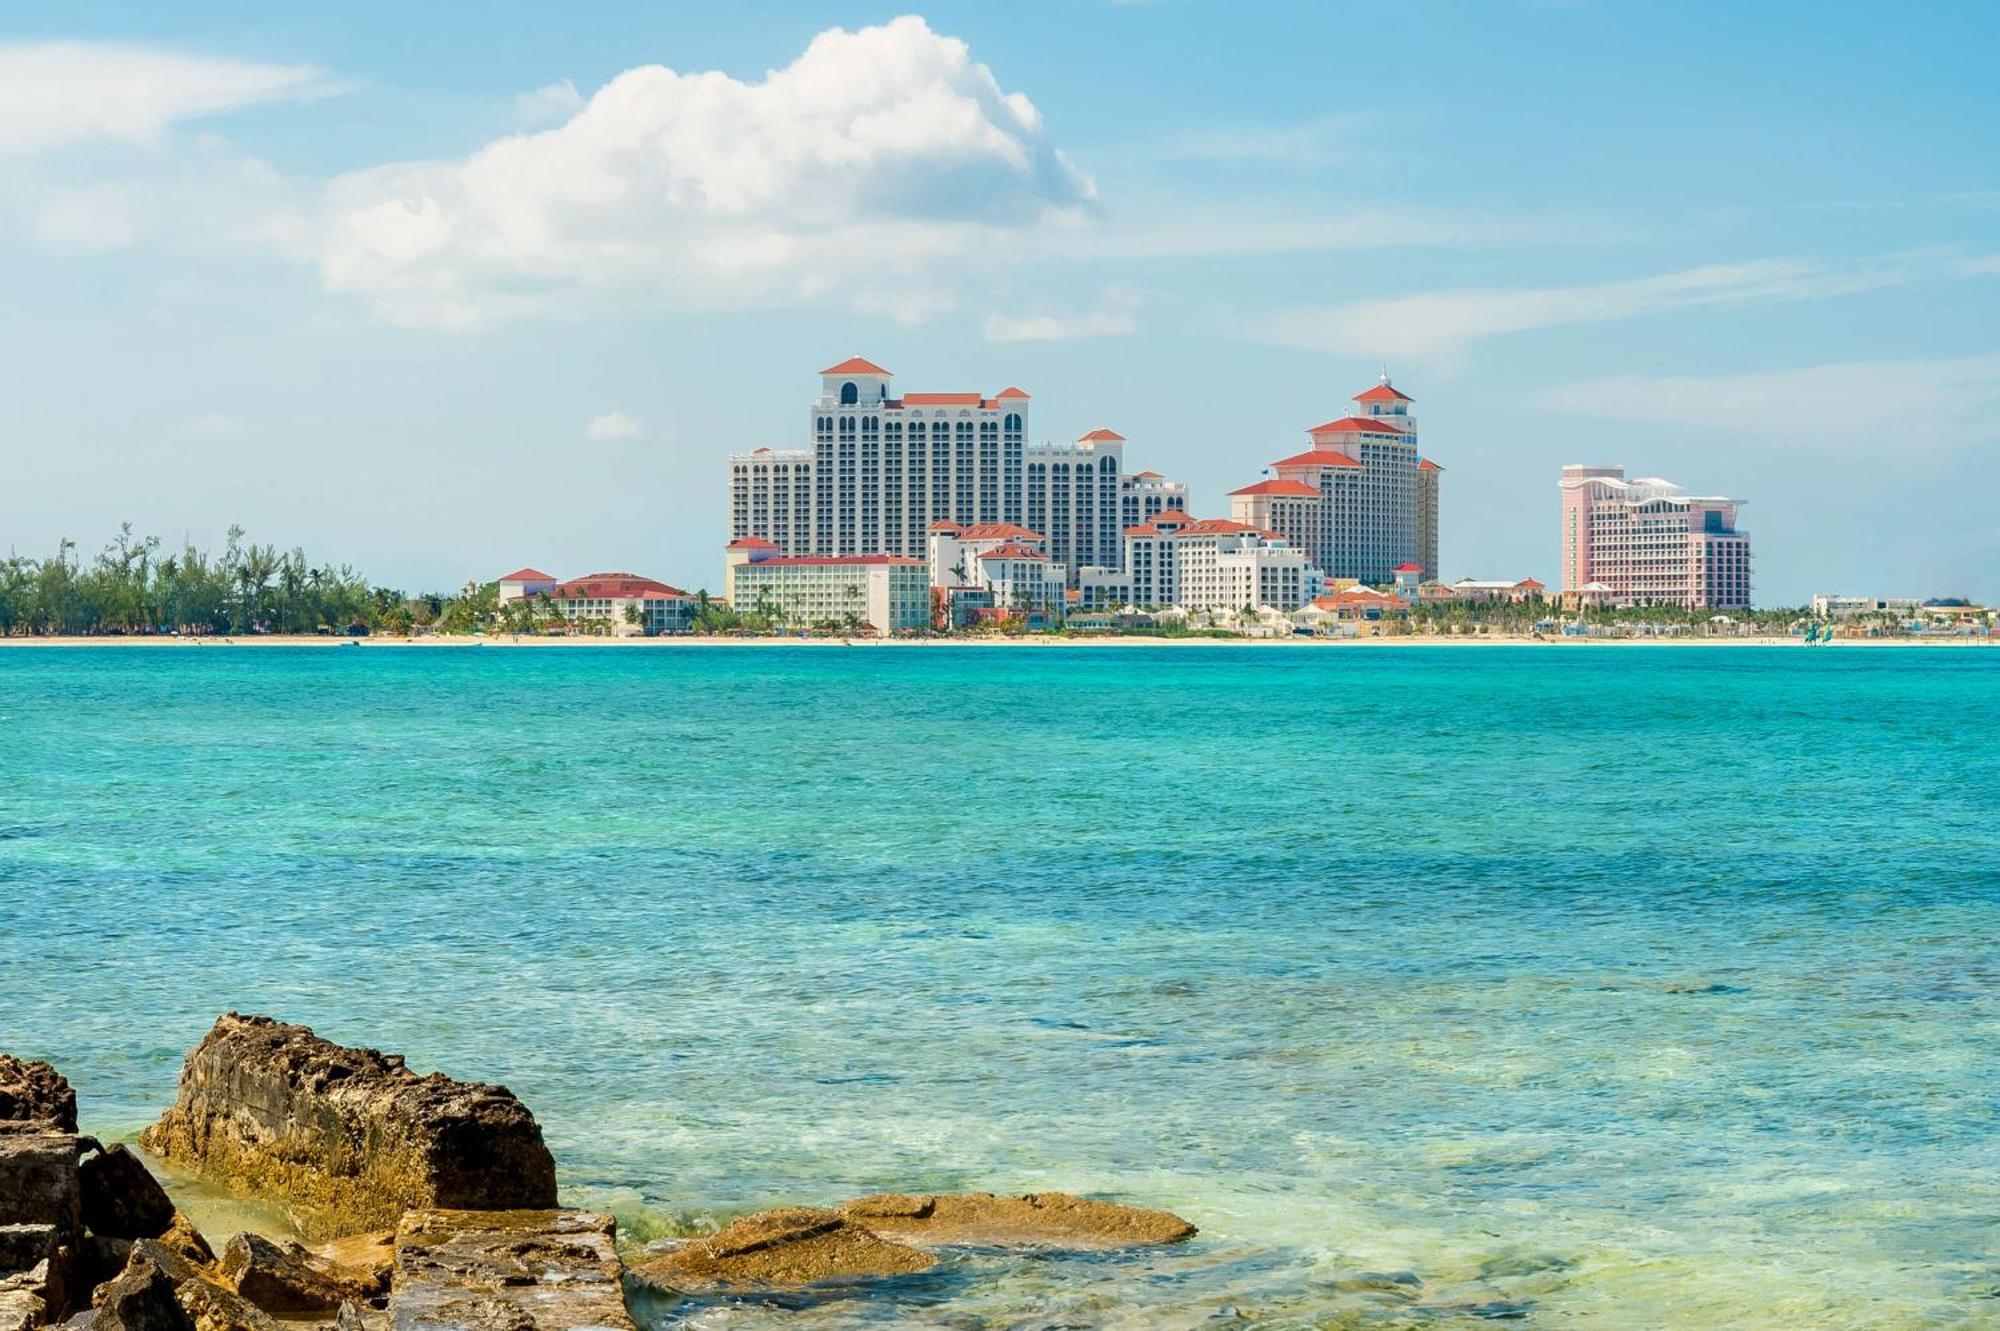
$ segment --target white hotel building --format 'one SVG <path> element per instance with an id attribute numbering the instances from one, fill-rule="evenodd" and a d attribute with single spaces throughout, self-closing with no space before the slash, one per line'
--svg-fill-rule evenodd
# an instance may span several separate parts
<path id="1" fill-rule="evenodd" d="M 885 635 L 928 628 L 930 621 L 930 588 L 927 565 L 918 559 L 885 554 L 784 556 L 772 542 L 755 536 L 731 541 L 725 555 L 725 593 L 730 605 L 739 611 L 770 614 L 786 626 L 796 628 L 866 628 Z"/>
<path id="2" fill-rule="evenodd" d="M 1124 531 L 1124 568 L 1085 568 L 1080 579 L 1080 601 L 1087 610 L 1117 610 L 1129 605 L 1141 609 L 1179 608 L 1208 611 L 1234 611 L 1263 606 L 1290 612 L 1318 596 L 1323 580 L 1306 553 L 1277 533 L 1227 519 L 1191 519 L 1182 511 L 1169 511 Z"/>
<path id="3" fill-rule="evenodd" d="M 1085 564 L 1115 564 L 1121 556 L 1122 528 L 1185 503 L 1186 488 L 1152 473 L 1124 474 L 1123 436 L 1099 428 L 1068 444 L 1028 444 L 1030 394 L 1012 386 L 989 396 L 975 392 L 894 392 L 892 373 L 858 355 L 821 371 L 820 393 L 809 409 L 810 449 L 750 451 L 731 455 L 730 539 L 763 538 L 789 556 L 881 553 L 924 558 L 931 524 L 1020 523 L 1045 536 L 1048 558 L 1072 576 Z"/>
<path id="4" fill-rule="evenodd" d="M 1690 496 L 1683 487 L 1659 478 L 1626 479 L 1622 467 L 1570 465 L 1560 475 L 1564 596 L 1578 604 L 1620 606 L 1670 605 L 1691 609 L 1749 608 L 1751 601 L 1750 534 L 1736 529 L 1737 510 L 1743 501 L 1721 496 Z"/>

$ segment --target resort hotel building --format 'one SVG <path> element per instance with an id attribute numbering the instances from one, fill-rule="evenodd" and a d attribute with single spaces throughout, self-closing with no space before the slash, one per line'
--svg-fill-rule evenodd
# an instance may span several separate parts
<path id="1" fill-rule="evenodd" d="M 1377 383 L 1354 397 L 1349 414 L 1308 429 L 1309 448 L 1270 464 L 1267 478 L 1231 493 L 1231 517 L 1239 523 L 1277 533 L 1308 556 L 1326 576 L 1382 586 L 1392 582 L 1398 566 L 1415 562 L 1427 581 L 1438 577 L 1439 466 L 1419 454 L 1416 420 L 1408 411 L 1414 399 L 1393 386 L 1386 374 Z"/>
<path id="2" fill-rule="evenodd" d="M 763 614 L 788 627 L 833 629 L 890 634 L 926 628 L 930 623 L 930 580 L 924 560 L 882 553 L 834 555 L 786 555 L 772 542 L 756 536 L 730 541 L 725 558 L 725 594 L 732 608 Z"/>
<path id="3" fill-rule="evenodd" d="M 1751 603 L 1750 535 L 1736 528 L 1737 510 L 1743 501 L 1717 496 L 1691 497 L 1682 487 L 1657 477 L 1627 480 L 1621 467 L 1570 465 L 1561 474 L 1561 557 L 1565 605 L 1617 607 L 1659 605 L 1696 609 L 1747 608 Z"/>
<path id="4" fill-rule="evenodd" d="M 579 627 L 600 626 L 614 636 L 654 636 L 689 632 L 692 628 L 694 597 L 663 582 L 627 572 L 601 572 L 563 581 L 532 568 L 523 568 L 497 580 L 497 598 L 502 605 L 530 599 L 549 616 Z"/>
<path id="5" fill-rule="evenodd" d="M 1120 557 L 1122 528 L 1185 502 L 1186 489 L 1154 472 L 1124 473 L 1124 437 L 1110 429 L 1094 429 L 1069 444 L 1028 443 L 1031 395 L 1014 386 L 995 392 L 896 392 L 891 372 L 857 355 L 821 371 L 820 393 L 807 410 L 810 447 L 781 450 L 762 448 L 730 457 L 730 537 L 767 539 L 787 556 L 883 553 L 925 559 L 932 524 L 1018 523 L 1043 535 L 1047 557 L 1072 576 L 1084 565 L 1115 564 Z"/>

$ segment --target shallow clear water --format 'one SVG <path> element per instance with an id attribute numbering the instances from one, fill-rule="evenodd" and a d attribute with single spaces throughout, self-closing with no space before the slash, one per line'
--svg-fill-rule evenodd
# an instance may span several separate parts
<path id="1" fill-rule="evenodd" d="M 78 1086 L 88 1128 L 129 1135 L 169 1102 L 180 1057 L 223 1008 L 269 1012 L 516 1090 L 544 1122 L 570 1202 L 612 1207 L 638 1240 L 764 1206 L 892 1189 L 1069 1189 L 1171 1207 L 1202 1226 L 1194 1244 L 1144 1256 L 1021 1260 L 962 1253 L 937 1277 L 792 1305 L 675 1305 L 663 1317 L 696 1326 L 1196 1326 L 1222 1315 L 1269 1326 L 1968 1327 L 2000 1323 L 2000 654 L 1977 650 L 1601 649 L 202 650 L 0 651 L 0 1048 L 55 1059 Z"/>

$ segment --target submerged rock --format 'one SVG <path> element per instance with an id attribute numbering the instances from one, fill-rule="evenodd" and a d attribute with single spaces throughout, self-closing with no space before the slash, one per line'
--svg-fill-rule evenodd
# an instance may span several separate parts
<path id="1" fill-rule="evenodd" d="M 838 1211 L 884 1237 L 921 1245 L 1017 1246 L 1036 1245 L 1081 1248 L 1110 1248 L 1179 1242 L 1194 1236 L 1197 1227 L 1172 1213 L 1055 1193 L 1040 1193 L 1011 1197 L 977 1193 L 950 1195 L 881 1194 L 850 1201 Z"/>
<path id="2" fill-rule="evenodd" d="M 615 1251 L 615 1223 L 609 1215 L 567 1210 L 463 1211 L 428 1209 L 407 1212 L 398 1228 L 389 1312 L 397 1331 L 637 1331 L 624 1304 L 621 1263 Z M 342 1323 L 366 1323 L 366 1316 L 357 1308 Z"/>
<path id="3" fill-rule="evenodd" d="M 440 1074 L 418 1078 L 398 1056 L 334 1045 L 301 1026 L 232 1013 L 224 1015 L 186 1058 L 175 1105 L 140 1137 L 147 1150 L 291 1202 L 309 1234 L 328 1235 L 394 1225 L 405 1210 L 431 1208 L 494 1210 L 553 1208 L 556 1200 L 554 1165 L 533 1115 L 503 1086 L 457 1082 Z"/>
<path id="4" fill-rule="evenodd" d="M 350 1279 L 359 1282 L 378 1295 L 388 1291 L 395 1257 L 395 1229 L 385 1229 L 344 1236 L 318 1244 L 308 1250 L 312 1260 L 337 1269 Z"/>
<path id="5" fill-rule="evenodd" d="M 333 1314 L 347 1301 L 366 1301 L 385 1292 L 377 1281 L 363 1273 L 350 1273 L 322 1263 L 300 1245 L 282 1246 L 259 1235 L 244 1233 L 230 1238 L 216 1266 L 224 1284 L 257 1307 L 276 1315 Z"/>
<path id="6" fill-rule="evenodd" d="M 828 1282 L 911 1274 L 931 1269 L 936 1259 L 918 1249 L 888 1240 L 833 1210 L 791 1206 L 741 1218 L 714 1235 L 688 1243 L 635 1264 L 633 1274 L 644 1281 L 674 1289 L 799 1286 Z"/>
<path id="7" fill-rule="evenodd" d="M 0 1053 L 0 1131 L 35 1129 L 71 1133 L 77 1132 L 76 1096 L 66 1079 L 47 1062 L 22 1060 L 12 1055 Z"/>

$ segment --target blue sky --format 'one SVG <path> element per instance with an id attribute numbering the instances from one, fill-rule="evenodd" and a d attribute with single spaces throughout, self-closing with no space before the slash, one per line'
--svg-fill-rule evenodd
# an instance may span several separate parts
<path id="1" fill-rule="evenodd" d="M 1746 499 L 1762 603 L 1797 603 L 1815 591 L 2000 595 L 2000 11 L 1987 3 L 1881 6 L 1609 3 L 1023 3 L 909 9 L 788 4 L 8 5 L 0 24 L 0 545 L 40 554 L 66 534 L 93 548 L 120 523 L 218 546 L 229 523 L 406 587 L 448 587 L 530 563 L 559 574 L 628 567 L 689 586 L 718 584 L 727 452 L 802 443 L 817 368 L 858 351 L 896 370 L 903 389 L 1029 389 L 1039 437 L 1118 428 L 1133 462 L 1186 480 L 1208 514 L 1386 367 L 1416 397 L 1426 452 L 1444 464 L 1444 576 L 1556 578 L 1556 471 L 1565 461 L 1612 463 Z"/>

